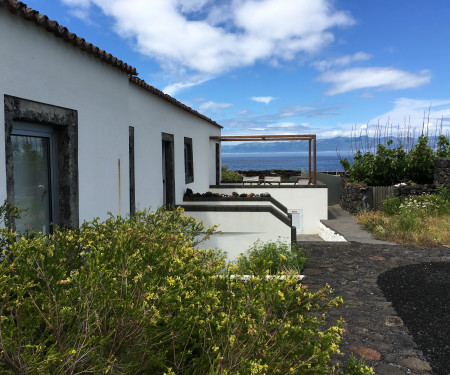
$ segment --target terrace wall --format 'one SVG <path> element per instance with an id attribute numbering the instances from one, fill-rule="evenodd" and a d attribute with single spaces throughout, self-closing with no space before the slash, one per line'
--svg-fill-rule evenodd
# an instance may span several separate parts
<path id="1" fill-rule="evenodd" d="M 302 210 L 303 216 L 303 234 L 318 234 L 320 229 L 319 225 L 321 220 L 326 220 L 328 217 L 328 211 L 327 186 L 323 184 L 309 185 L 295 185 L 291 184 L 279 185 L 244 185 L 229 185 L 211 186 L 210 190 L 215 193 L 226 194 L 231 194 L 236 191 L 238 194 L 247 193 L 255 193 L 260 194 L 266 192 L 282 204 L 288 209 L 297 210 Z"/>

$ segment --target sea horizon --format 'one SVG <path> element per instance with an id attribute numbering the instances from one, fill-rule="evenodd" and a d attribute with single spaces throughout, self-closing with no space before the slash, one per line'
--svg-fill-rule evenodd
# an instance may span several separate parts
<path id="1" fill-rule="evenodd" d="M 272 153 L 222 153 L 222 166 L 228 166 L 228 170 L 295 170 L 308 169 L 309 161 L 308 152 L 276 152 Z M 336 151 L 323 151 L 316 154 L 317 171 L 343 171 L 339 158 Z"/>

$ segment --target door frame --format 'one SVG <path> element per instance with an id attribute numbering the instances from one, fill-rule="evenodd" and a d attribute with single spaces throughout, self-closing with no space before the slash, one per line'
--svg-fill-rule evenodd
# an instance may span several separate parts
<path id="1" fill-rule="evenodd" d="M 220 185 L 221 175 L 221 156 L 220 143 L 215 143 L 215 175 L 216 185 Z"/>
<path id="2" fill-rule="evenodd" d="M 163 205 L 167 207 L 174 206 L 176 202 L 175 201 L 175 168 L 174 145 L 174 134 L 162 133 L 162 167 L 163 189 Z"/>
<path id="3" fill-rule="evenodd" d="M 73 228 L 79 225 L 79 192 L 78 169 L 78 112 L 75 110 L 7 95 L 4 95 L 5 130 L 5 150 L 7 201 L 14 206 L 13 151 L 11 141 L 11 133 L 15 122 L 25 122 L 35 124 L 37 129 L 41 126 L 51 126 L 54 131 L 57 148 L 57 160 L 54 173 L 57 177 L 57 187 L 55 191 L 55 198 L 58 203 L 58 211 L 56 216 L 60 219 L 55 223 L 63 227 Z"/>
<path id="4" fill-rule="evenodd" d="M 38 138 L 44 138 L 48 139 L 48 158 L 47 162 L 49 173 L 49 210 L 50 214 L 49 233 L 53 233 L 53 224 L 59 223 L 59 206 L 57 190 L 58 189 L 57 170 L 57 144 L 54 129 L 50 126 L 15 121 L 11 132 L 11 136 L 20 136 Z"/>

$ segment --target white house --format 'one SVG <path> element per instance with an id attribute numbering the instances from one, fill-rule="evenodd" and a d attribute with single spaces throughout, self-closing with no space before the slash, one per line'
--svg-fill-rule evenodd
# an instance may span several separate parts
<path id="1" fill-rule="evenodd" d="M 180 202 L 187 187 L 197 191 L 206 191 L 209 185 L 216 183 L 220 162 L 217 149 L 220 145 L 209 137 L 221 135 L 221 126 L 136 77 L 136 69 L 81 38 L 20 2 L 12 0 L 0 0 L 0 93 L 4 109 L 0 111 L 0 147 L 6 151 L 0 158 L 0 201 L 6 199 L 29 210 L 17 225 L 19 230 L 25 226 L 48 233 L 50 222 L 71 226 L 98 216 L 105 218 L 108 212 L 125 215 L 135 210 Z"/>
<path id="2" fill-rule="evenodd" d="M 62 26 L 15 0 L 0 0 L 0 95 L 3 99 L 3 108 L 0 112 L 0 148 L 6 151 L 0 154 L 0 198 L 27 209 L 26 214 L 15 223 L 19 231 L 27 227 L 45 233 L 51 232 L 50 222 L 71 227 L 96 217 L 105 218 L 108 212 L 123 215 L 147 208 L 155 209 L 161 205 L 184 205 L 187 213 L 209 225 L 218 224 L 225 235 L 213 239 L 209 244 L 227 251 L 233 257 L 247 248 L 257 239 L 273 240 L 279 237 L 290 242 L 299 233 L 320 233 L 322 219 L 327 219 L 327 190 L 325 185 L 291 186 L 271 186 L 271 199 L 241 201 L 183 201 L 187 187 L 196 192 L 213 191 L 217 193 L 248 192 L 251 188 L 263 193 L 267 188 L 220 185 L 220 125 L 153 87 L 137 77 L 136 69 L 72 33 Z"/>

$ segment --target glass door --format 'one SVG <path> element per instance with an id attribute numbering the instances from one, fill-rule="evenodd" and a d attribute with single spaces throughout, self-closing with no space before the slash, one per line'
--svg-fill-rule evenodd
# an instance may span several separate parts
<path id="1" fill-rule="evenodd" d="M 20 206 L 23 211 L 20 218 L 15 220 L 16 230 L 19 233 L 23 233 L 27 229 L 38 232 L 42 232 L 43 236 L 51 233 L 51 225 L 55 220 L 53 213 L 54 211 L 52 181 L 52 139 L 51 134 L 45 133 L 37 135 L 36 133 L 24 131 L 20 131 L 14 132 L 15 128 L 11 137 L 13 153 L 14 202 L 16 206 Z"/>

